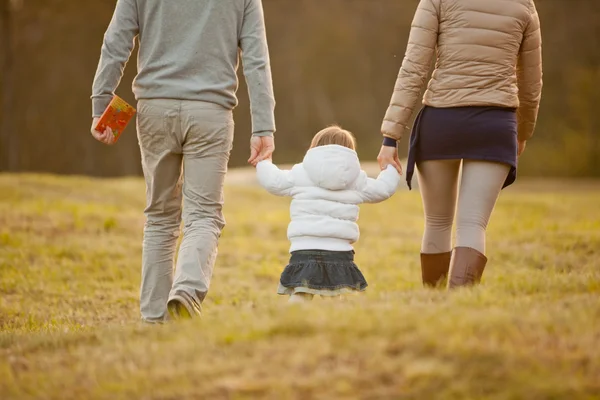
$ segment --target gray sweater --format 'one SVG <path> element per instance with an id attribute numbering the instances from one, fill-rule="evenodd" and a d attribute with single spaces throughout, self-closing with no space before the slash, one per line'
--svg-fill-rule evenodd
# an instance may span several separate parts
<path id="1" fill-rule="evenodd" d="M 236 71 L 238 66 L 238 51 L 241 50 L 243 69 L 250 96 L 253 134 L 270 135 L 275 131 L 274 112 L 275 105 L 263 12 L 261 0 L 118 0 L 114 14 L 104 38 L 100 60 L 94 81 L 92 98 L 94 118 L 100 116 L 110 101 L 123 75 L 123 71 L 135 44 L 135 38 L 139 36 L 138 73 L 132 86 L 136 99 L 152 99 L 159 98 L 201 101 L 215 103 L 232 110 L 237 104 L 236 92 L 238 87 Z"/>

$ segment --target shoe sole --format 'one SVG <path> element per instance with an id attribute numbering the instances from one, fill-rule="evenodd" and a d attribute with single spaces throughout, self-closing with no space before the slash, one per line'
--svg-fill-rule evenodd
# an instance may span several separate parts
<path id="1" fill-rule="evenodd" d="M 197 315 L 190 311 L 190 309 L 186 303 L 186 300 L 180 296 L 176 296 L 170 300 L 167 305 L 167 309 L 171 317 L 176 320 L 192 319 Z M 197 314 L 200 316 L 200 313 Z"/>

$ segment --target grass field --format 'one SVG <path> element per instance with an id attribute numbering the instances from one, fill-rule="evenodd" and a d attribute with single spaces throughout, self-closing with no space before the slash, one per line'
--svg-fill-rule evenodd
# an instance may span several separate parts
<path id="1" fill-rule="evenodd" d="M 448 293 L 421 289 L 418 255 L 422 223 L 421 201 L 417 192 L 400 192 L 386 204 L 361 208 L 361 239 L 357 247 L 357 261 L 371 285 L 366 294 L 341 301 L 318 300 L 307 306 L 287 308 L 286 299 L 275 294 L 279 274 L 287 260 L 288 200 L 273 197 L 250 185 L 229 185 L 226 192 L 228 225 L 223 235 L 212 288 L 204 305 L 204 319 L 150 327 L 139 323 L 138 304 L 144 189 L 141 179 L 95 180 L 86 178 L 27 175 L 0 175 L 0 399 L 397 399 L 600 399 L 600 183 L 523 182 L 503 193 L 491 223 L 488 239 L 489 265 L 481 287 Z"/>

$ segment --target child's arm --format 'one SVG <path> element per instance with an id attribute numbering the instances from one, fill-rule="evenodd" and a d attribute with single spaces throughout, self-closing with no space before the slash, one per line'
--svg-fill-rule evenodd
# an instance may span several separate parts
<path id="1" fill-rule="evenodd" d="M 272 194 L 279 196 L 290 196 L 294 183 L 291 171 L 287 170 L 281 170 L 269 160 L 265 160 L 258 163 L 256 168 L 258 180 L 261 186 Z"/>
<path id="2" fill-rule="evenodd" d="M 400 175 L 393 166 L 389 165 L 386 169 L 380 173 L 377 179 L 367 178 L 365 183 L 361 189 L 360 193 L 364 203 L 379 203 L 391 197 L 396 191 L 400 182 Z"/>

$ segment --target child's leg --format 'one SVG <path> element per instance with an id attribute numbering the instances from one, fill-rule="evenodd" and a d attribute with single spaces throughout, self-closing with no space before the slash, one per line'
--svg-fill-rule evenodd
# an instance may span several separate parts
<path id="1" fill-rule="evenodd" d="M 342 300 L 343 298 L 343 296 L 342 295 L 328 296 L 323 296 L 322 294 L 321 298 L 324 300 Z"/>
<path id="2" fill-rule="evenodd" d="M 304 303 L 309 302 L 313 300 L 314 295 L 307 293 L 295 293 L 291 295 L 290 294 L 289 303 Z"/>

